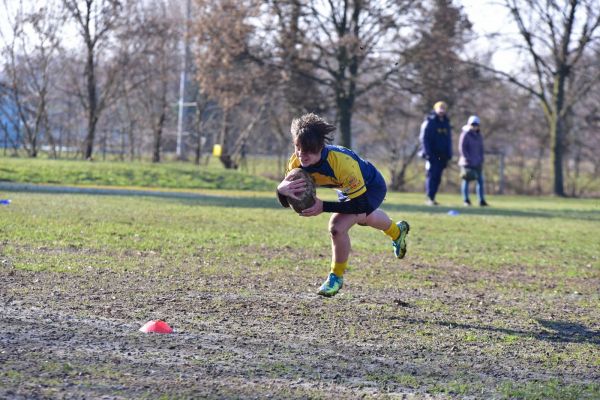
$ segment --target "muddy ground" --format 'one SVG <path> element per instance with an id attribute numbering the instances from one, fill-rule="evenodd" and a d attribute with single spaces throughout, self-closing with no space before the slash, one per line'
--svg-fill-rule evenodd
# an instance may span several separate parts
<path id="1" fill-rule="evenodd" d="M 144 271 L 119 271 L 89 267 L 81 273 L 28 272 L 13 268 L 10 257 L 0 257 L 0 398 L 22 399 L 63 398 L 73 399 L 186 398 L 506 398 L 537 389 L 551 397 L 574 394 L 576 398 L 594 398 L 599 393 L 595 383 L 600 382 L 600 311 L 596 308 L 597 280 L 576 279 L 566 283 L 538 277 L 540 290 L 522 290 L 535 278 L 522 274 L 518 268 L 485 273 L 463 266 L 439 266 L 445 273 L 428 277 L 431 285 L 410 288 L 376 287 L 357 276 L 349 278 L 341 294 L 328 300 L 314 295 L 322 277 L 299 274 L 272 274 L 253 264 L 246 274 L 203 274 L 200 259 L 166 274 L 164 266 Z M 164 318 L 176 331 L 170 335 L 145 334 L 137 331 L 147 320 Z M 417 274 L 424 266 L 406 263 L 403 270 Z M 371 255 L 361 254 L 365 265 Z"/>

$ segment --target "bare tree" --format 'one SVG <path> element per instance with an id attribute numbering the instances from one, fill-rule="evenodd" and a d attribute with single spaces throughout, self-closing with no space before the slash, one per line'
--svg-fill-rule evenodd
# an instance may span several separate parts
<path id="1" fill-rule="evenodd" d="M 463 62 L 462 57 L 464 48 L 473 37 L 471 29 L 471 23 L 463 12 L 461 7 L 454 5 L 452 0 L 432 0 L 431 9 L 423 13 L 422 20 L 415 24 L 418 40 L 404 52 L 403 63 L 400 73 L 394 76 L 393 85 L 403 91 L 418 95 L 420 98 L 421 112 L 429 112 L 436 101 L 443 100 L 449 104 L 453 110 L 462 97 L 466 95 L 472 85 L 472 81 L 477 79 L 475 68 Z"/>
<path id="2" fill-rule="evenodd" d="M 306 2 L 297 0 L 272 1 L 250 0 L 240 2 L 226 1 L 216 2 L 198 0 L 197 4 L 202 14 L 196 20 L 195 30 L 200 40 L 197 60 L 202 88 L 212 97 L 221 99 L 220 104 L 224 107 L 222 136 L 227 137 L 230 125 L 227 121 L 232 107 L 240 102 L 241 96 L 266 92 L 265 82 L 286 85 L 282 89 L 289 103 L 291 112 L 306 110 L 322 112 L 328 109 L 335 109 L 340 128 L 340 143 L 351 147 L 352 137 L 351 126 L 356 99 L 380 85 L 397 70 L 396 61 L 404 43 L 401 32 L 408 22 L 408 15 L 415 2 L 411 0 L 359 1 L 344 0 L 330 1 L 315 0 Z"/>
<path id="3" fill-rule="evenodd" d="M 600 151 L 600 143 L 597 139 L 597 135 L 600 128 L 600 94 L 597 90 L 593 90 L 575 106 L 571 116 L 567 121 L 569 134 L 567 147 L 570 158 L 565 164 L 566 180 L 565 184 L 567 192 L 573 196 L 580 196 L 588 194 L 598 194 L 600 190 L 599 182 L 597 177 L 600 176 L 600 160 L 597 155 Z M 581 70 L 577 75 L 584 77 L 594 74 L 594 70 L 598 68 L 598 61 L 600 53 L 586 57 L 586 68 Z"/>
<path id="4" fill-rule="evenodd" d="M 221 161 L 226 168 L 237 168 L 232 152 L 236 145 L 236 138 L 234 134 L 236 116 L 242 115 L 235 109 L 249 104 L 247 100 L 255 99 L 267 90 L 270 81 L 269 70 L 261 65 L 264 57 L 265 45 L 256 40 L 255 34 L 256 28 L 252 22 L 258 17 L 260 10 L 260 0 L 249 0 L 241 1 L 225 0 L 217 2 L 196 0 L 198 14 L 195 20 L 195 24 L 191 29 L 197 40 L 197 51 L 196 60 L 198 80 L 203 93 L 216 100 L 221 108 L 221 126 L 218 142 L 222 146 Z"/>
<path id="5" fill-rule="evenodd" d="M 105 69 L 105 82 L 100 86 L 98 74 L 99 55 L 101 51 L 101 47 L 106 44 L 110 37 L 111 32 L 115 29 L 120 16 L 121 4 L 120 0 L 62 0 L 66 10 L 77 26 L 84 43 L 86 54 L 83 75 L 85 82 L 84 89 L 79 93 L 80 101 L 87 115 L 87 132 L 84 147 L 84 159 L 91 159 L 93 151 L 97 125 L 101 114 L 107 105 L 107 101 L 115 91 L 118 86 L 117 76 L 120 68 Z"/>
<path id="6" fill-rule="evenodd" d="M 335 108 L 340 129 L 340 144 L 351 148 L 352 142 L 352 119 L 357 98 L 380 86 L 392 75 L 398 71 L 397 61 L 402 51 L 402 44 L 407 41 L 400 30 L 408 24 L 410 12 L 417 9 L 416 2 L 410 0 L 362 1 L 343 0 L 331 1 L 314 0 L 305 2 L 294 0 L 283 1 L 272 2 L 275 15 L 279 16 L 281 25 L 286 21 L 281 17 L 288 13 L 298 16 L 297 24 L 301 27 L 302 35 L 296 37 L 281 51 L 283 55 L 281 67 L 318 83 L 320 87 L 327 90 L 332 106 Z M 294 18 L 288 19 L 294 23 Z"/>
<path id="7" fill-rule="evenodd" d="M 481 65 L 484 69 L 492 70 L 509 81 L 537 98 L 544 113 L 549 132 L 551 157 L 553 173 L 553 193 L 559 196 L 565 196 L 563 167 L 568 133 L 567 120 L 575 105 L 590 92 L 600 79 L 600 69 L 596 69 L 593 74 L 576 78 L 585 61 L 585 53 L 597 44 L 600 22 L 600 10 L 596 0 L 570 0 L 566 2 L 539 0 L 504 0 L 505 7 L 509 9 L 519 31 L 522 45 L 518 46 L 529 56 L 533 70 L 533 79 L 529 79 L 523 75 L 494 70 L 488 66 Z"/>
<path id="8" fill-rule="evenodd" d="M 200 91 L 196 91 L 195 96 L 196 110 L 194 123 L 195 127 L 193 134 L 194 141 L 193 145 L 194 151 L 194 161 L 195 165 L 200 165 L 203 150 L 207 142 L 209 141 L 208 134 L 214 121 L 216 114 L 214 111 L 215 103 L 207 99 Z"/>
<path id="9" fill-rule="evenodd" d="M 286 107 L 278 107 L 278 113 L 284 110 L 283 120 L 277 123 L 289 124 L 292 118 L 304 112 L 324 113 L 331 107 L 324 88 L 318 80 L 314 79 L 319 74 L 314 65 L 306 61 L 306 54 L 311 52 L 307 47 L 302 45 L 304 33 L 304 29 L 302 25 L 302 16 L 306 12 L 304 3 L 298 0 L 289 0 L 281 2 L 273 2 L 271 11 L 275 16 L 275 24 L 277 35 L 274 41 L 274 56 L 279 62 L 273 72 L 279 75 L 277 82 L 278 87 L 273 90 L 272 96 L 278 99 L 273 105 L 277 104 L 281 106 L 283 101 Z"/>
<path id="10" fill-rule="evenodd" d="M 384 162 L 390 174 L 390 188 L 394 190 L 405 190 L 409 177 L 409 169 L 416 156 L 419 145 L 417 132 L 421 114 L 419 108 L 412 104 L 412 98 L 398 98 L 397 92 L 387 85 L 378 90 L 376 95 L 372 94 L 363 102 L 357 117 L 364 122 L 366 132 L 359 137 L 358 144 L 364 147 L 363 155 L 373 157 Z"/>
<path id="11" fill-rule="evenodd" d="M 3 52 L 7 57 L 8 61 L 4 66 L 4 72 L 8 79 L 5 85 L 11 106 L 9 109 L 3 108 L 3 112 L 12 125 L 13 130 L 23 132 L 24 140 L 23 144 L 29 156 L 36 157 L 39 150 L 39 141 L 44 135 L 50 145 L 52 154 L 56 158 L 56 149 L 49 121 L 49 93 L 52 79 L 51 72 L 51 65 L 58 49 L 58 32 L 60 24 L 60 19 L 52 10 L 51 4 L 46 7 L 40 7 L 32 11 L 26 11 L 21 2 L 11 23 L 12 29 L 10 41 L 5 45 Z M 6 3 L 5 10 L 9 11 Z"/>
<path id="12" fill-rule="evenodd" d="M 177 63 L 176 57 L 179 38 L 176 21 L 168 15 L 165 1 L 155 0 L 138 12 L 135 34 L 139 43 L 141 50 L 136 60 L 136 76 L 132 81 L 144 82 L 141 84 L 131 83 L 138 86 L 139 100 L 142 106 L 152 134 L 152 162 L 160 162 L 162 149 L 164 128 L 169 114 L 169 104 L 174 103 L 174 87 L 172 83 L 176 81 Z"/>

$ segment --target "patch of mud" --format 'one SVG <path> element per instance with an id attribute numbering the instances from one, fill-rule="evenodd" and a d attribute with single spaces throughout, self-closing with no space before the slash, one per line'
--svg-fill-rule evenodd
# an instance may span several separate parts
<path id="1" fill-rule="evenodd" d="M 559 379 L 562 385 L 588 385 L 599 381 L 600 316 L 592 288 L 598 282 L 581 280 L 572 283 L 580 294 L 573 298 L 572 291 L 542 296 L 537 292 L 503 290 L 501 272 L 486 272 L 490 287 L 477 286 L 482 273 L 463 266 L 439 274 L 456 277 L 448 280 L 437 279 L 432 286 L 413 288 L 396 285 L 377 290 L 373 282 L 350 276 L 342 293 L 329 300 L 314 295 L 320 281 L 297 274 L 224 273 L 216 275 L 204 275 L 201 268 L 184 267 L 185 274 L 159 270 L 121 272 L 91 269 L 79 274 L 17 271 L 7 262 L 0 266 L 0 324 L 0 398 L 155 398 L 161 396 L 191 398 L 443 398 L 449 397 L 498 398 L 503 384 Z M 174 329 L 174 335 L 143 334 L 137 329 L 150 319 L 165 319 Z M 419 273 L 419 265 L 408 265 L 405 270 Z M 508 285 L 518 279 L 509 274 L 503 277 Z"/>

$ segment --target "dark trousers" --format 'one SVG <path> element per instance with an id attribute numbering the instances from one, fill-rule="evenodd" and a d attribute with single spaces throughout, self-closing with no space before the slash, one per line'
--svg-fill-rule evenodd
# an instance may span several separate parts
<path id="1" fill-rule="evenodd" d="M 429 162 L 429 169 L 427 169 L 426 174 L 425 188 L 428 199 L 434 200 L 440 184 L 442 176 L 443 171 L 446 166 L 445 162 L 436 161 L 434 162 Z"/>

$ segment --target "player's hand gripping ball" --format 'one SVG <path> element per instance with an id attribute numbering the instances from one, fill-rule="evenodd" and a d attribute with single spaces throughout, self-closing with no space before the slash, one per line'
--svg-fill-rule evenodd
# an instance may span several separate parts
<path id="1" fill-rule="evenodd" d="M 286 177 L 292 180 L 302 179 L 307 183 L 303 191 L 294 193 L 299 198 L 297 199 L 288 196 L 287 200 L 291 207 L 298 213 L 299 213 L 315 204 L 316 188 L 314 181 L 310 174 L 301 168 L 295 168 L 290 171 Z"/>

